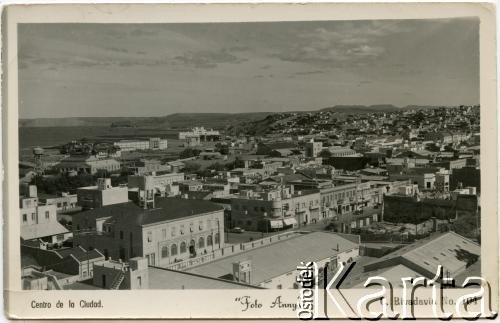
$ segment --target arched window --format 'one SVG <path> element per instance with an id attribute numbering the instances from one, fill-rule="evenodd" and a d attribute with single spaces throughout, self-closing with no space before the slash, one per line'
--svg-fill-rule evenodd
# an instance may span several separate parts
<path id="1" fill-rule="evenodd" d="M 207 246 L 212 246 L 213 242 L 212 241 L 212 237 L 213 236 L 209 235 L 206 240 L 207 242 Z"/>
<path id="2" fill-rule="evenodd" d="M 178 250 L 177 249 L 177 245 L 175 244 L 174 243 L 171 247 L 171 255 L 173 256 L 177 255 Z"/>
<path id="3" fill-rule="evenodd" d="M 204 248 L 205 244 L 204 238 L 202 237 L 200 237 L 198 241 L 198 248 Z"/>
<path id="4" fill-rule="evenodd" d="M 196 244 L 194 239 L 191 240 L 189 245 L 191 246 L 195 246 L 195 244 Z"/>
<path id="5" fill-rule="evenodd" d="M 216 233 L 215 236 L 215 244 L 218 244 L 219 243 L 219 239 L 220 239 L 219 233 Z"/>
<path id="6" fill-rule="evenodd" d="M 161 254 L 162 258 L 165 258 L 169 256 L 168 248 L 167 246 L 163 246 L 161 250 Z"/>
<path id="7" fill-rule="evenodd" d="M 186 251 L 186 243 L 184 242 L 183 241 L 180 245 L 180 254 L 185 253 Z"/>

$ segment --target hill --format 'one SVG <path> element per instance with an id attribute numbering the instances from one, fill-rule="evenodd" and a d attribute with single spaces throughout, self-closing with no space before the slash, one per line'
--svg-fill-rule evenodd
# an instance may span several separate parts
<path id="1" fill-rule="evenodd" d="M 166 116 L 156 117 L 83 117 L 59 118 L 19 119 L 19 127 L 71 127 L 75 126 L 96 127 L 124 127 L 175 129 L 181 129 L 190 128 L 196 126 L 202 126 L 210 128 L 225 128 L 226 126 L 263 119 L 272 112 L 257 112 L 255 113 L 179 113 Z"/>
<path id="2" fill-rule="evenodd" d="M 354 114 L 368 113 L 381 112 L 395 112 L 400 111 L 403 109 L 390 104 L 381 104 L 377 105 L 372 105 L 368 106 L 362 105 L 336 105 L 332 107 L 329 107 L 319 110 L 321 112 L 328 111 L 341 113 Z"/>

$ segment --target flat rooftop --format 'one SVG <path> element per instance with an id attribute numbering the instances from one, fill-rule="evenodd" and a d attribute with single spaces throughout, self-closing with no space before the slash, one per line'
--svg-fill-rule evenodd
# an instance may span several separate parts
<path id="1" fill-rule="evenodd" d="M 149 283 L 149 289 L 255 289 L 255 286 L 248 285 L 203 275 L 154 267 L 148 267 Z"/>
<path id="2" fill-rule="evenodd" d="M 314 232 L 310 233 L 302 234 L 286 240 L 238 254 L 187 270 L 187 272 L 204 275 L 212 277 L 220 277 L 232 274 L 232 264 L 239 261 L 252 260 L 252 284 L 259 284 L 267 280 L 294 270 L 301 262 L 316 261 L 325 259 L 334 256 L 340 252 L 349 250 L 358 247 L 358 244 L 350 241 L 336 234 L 323 232 Z M 340 251 L 336 251 L 337 245 Z"/>

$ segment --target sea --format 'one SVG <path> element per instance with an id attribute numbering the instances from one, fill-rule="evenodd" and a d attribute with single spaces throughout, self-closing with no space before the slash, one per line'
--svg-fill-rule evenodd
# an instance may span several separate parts
<path id="1" fill-rule="evenodd" d="M 19 149 L 27 149 L 39 146 L 45 148 L 62 145 L 71 141 L 85 138 L 103 142 L 107 141 L 111 142 L 124 139 L 145 139 L 151 137 L 159 137 L 169 139 L 177 138 L 178 130 L 141 128 L 125 127 L 121 128 L 105 127 L 74 126 L 72 127 L 19 127 Z"/>

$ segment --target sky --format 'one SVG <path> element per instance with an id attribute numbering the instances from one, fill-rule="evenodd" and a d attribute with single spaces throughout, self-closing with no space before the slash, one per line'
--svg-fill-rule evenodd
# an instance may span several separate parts
<path id="1" fill-rule="evenodd" d="M 18 50 L 20 118 L 99 116 L 160 116 L 183 112 L 241 112 L 315 110 L 336 105 L 392 104 L 397 106 L 414 105 L 454 105 L 479 103 L 479 20 L 470 18 L 436 20 L 330 21 L 296 22 L 170 24 L 23 24 L 18 26 Z"/>

